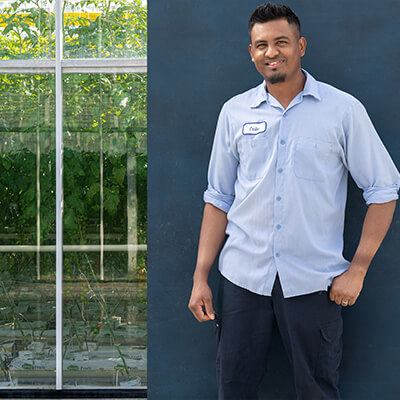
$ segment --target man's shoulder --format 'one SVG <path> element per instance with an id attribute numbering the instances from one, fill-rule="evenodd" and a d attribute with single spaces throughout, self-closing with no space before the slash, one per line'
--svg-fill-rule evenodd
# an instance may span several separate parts
<path id="1" fill-rule="evenodd" d="M 329 102 L 333 102 L 336 104 L 341 104 L 346 107 L 363 107 L 362 103 L 353 95 L 330 84 L 321 81 L 317 81 L 322 100 Z"/>
<path id="2" fill-rule="evenodd" d="M 264 82 L 256 86 L 245 91 L 235 95 L 229 99 L 224 103 L 224 108 L 228 109 L 243 106 L 247 107 L 254 103 L 260 96 L 260 92 L 262 92 L 262 88 L 264 84 Z"/>

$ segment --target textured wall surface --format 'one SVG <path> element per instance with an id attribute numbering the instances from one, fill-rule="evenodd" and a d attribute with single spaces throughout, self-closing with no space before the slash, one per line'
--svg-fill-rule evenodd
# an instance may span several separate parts
<path id="1" fill-rule="evenodd" d="M 198 324 L 187 308 L 190 294 L 203 206 L 202 194 L 206 186 L 206 172 L 217 117 L 223 102 L 232 96 L 258 84 L 262 79 L 255 70 L 248 55 L 247 19 L 259 2 L 252 0 L 150 0 L 149 5 L 149 119 L 148 139 L 149 159 L 149 253 L 149 341 L 149 400 L 212 400 L 217 398 L 214 361 L 215 353 L 214 327 L 211 323 Z M 319 80 L 330 83 L 354 95 L 363 102 L 396 164 L 400 167 L 399 112 L 399 98 L 400 32 L 398 28 L 399 0 L 344 0 L 328 1 L 294 0 L 286 2 L 300 17 L 308 46 L 302 65 Z M 400 243 L 400 213 L 396 212 L 394 223 L 371 267 L 361 296 L 356 306 L 344 310 L 345 327 L 344 336 L 345 345 L 341 373 L 341 386 L 344 400 L 400 399 L 400 296 L 399 263 L 395 253 Z M 267 375 L 263 383 L 261 399 L 280 400 L 294 399 L 291 371 L 280 341 L 276 334 Z M 365 208 L 360 191 L 351 182 L 348 199 L 345 238 L 346 242 L 345 255 L 351 258 L 359 238 Z M 216 302 L 218 285 L 218 274 L 214 265 L 210 280 Z"/>

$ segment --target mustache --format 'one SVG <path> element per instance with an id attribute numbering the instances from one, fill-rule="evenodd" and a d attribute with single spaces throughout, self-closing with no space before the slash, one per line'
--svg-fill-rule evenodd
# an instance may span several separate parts
<path id="1" fill-rule="evenodd" d="M 275 58 L 272 59 L 268 58 L 264 60 L 267 62 L 273 62 L 280 61 L 284 61 L 284 58 L 280 57 Z"/>

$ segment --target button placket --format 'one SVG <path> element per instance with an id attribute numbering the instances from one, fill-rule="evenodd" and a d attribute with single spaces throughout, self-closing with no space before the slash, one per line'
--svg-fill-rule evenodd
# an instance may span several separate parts
<path id="1" fill-rule="evenodd" d="M 274 224 L 275 228 L 274 235 L 274 245 L 275 263 L 278 271 L 277 259 L 281 257 L 281 239 L 283 231 L 282 227 L 283 213 L 283 203 L 282 198 L 285 176 L 285 171 L 287 163 L 287 140 L 284 132 L 286 115 L 287 115 L 287 110 L 283 112 L 280 122 L 280 125 L 278 135 L 277 161 L 275 183 L 275 197 L 276 201 L 274 203 Z"/>

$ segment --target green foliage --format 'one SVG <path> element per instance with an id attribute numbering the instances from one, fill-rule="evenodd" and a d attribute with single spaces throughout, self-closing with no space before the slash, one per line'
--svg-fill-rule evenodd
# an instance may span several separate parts
<path id="1" fill-rule="evenodd" d="M 0 242 L 4 244 L 36 244 L 37 190 L 36 174 L 40 176 L 41 212 L 41 231 L 44 244 L 54 228 L 55 220 L 48 216 L 54 216 L 55 208 L 54 196 L 55 188 L 54 164 L 55 160 L 54 151 L 54 126 L 54 108 L 53 93 L 54 79 L 50 76 L 41 76 L 0 75 L 0 127 L 0 222 L 1 231 Z M 40 161 L 37 157 L 36 149 L 40 145 Z"/>
<path id="2" fill-rule="evenodd" d="M 90 1 L 83 0 L 75 2 L 64 1 L 64 58 L 72 58 L 145 57 L 147 52 L 147 11 L 139 0 Z M 25 0 L 15 0 L 10 7 L 0 8 L 0 59 L 55 58 L 55 25 L 54 0 L 39 1 Z M 78 12 L 83 10 L 87 12 Z"/>
<path id="3" fill-rule="evenodd" d="M 110 75 L 82 74 L 64 75 L 64 244 L 99 244 L 99 228 L 101 207 L 103 212 L 105 243 L 127 243 L 128 221 L 127 213 L 131 208 L 135 208 L 137 239 L 138 243 L 146 243 L 147 210 L 146 190 L 147 170 L 146 130 L 146 76 L 133 74 Z M 0 126 L 0 213 L 1 229 L 0 244 L 36 244 L 38 209 L 40 220 L 41 244 L 55 244 L 55 130 L 54 79 L 52 75 L 1 75 L 0 80 L 1 99 L 0 106 L 0 117 L 3 122 Z M 135 195 L 133 203 L 128 204 L 128 193 L 130 189 Z"/>

